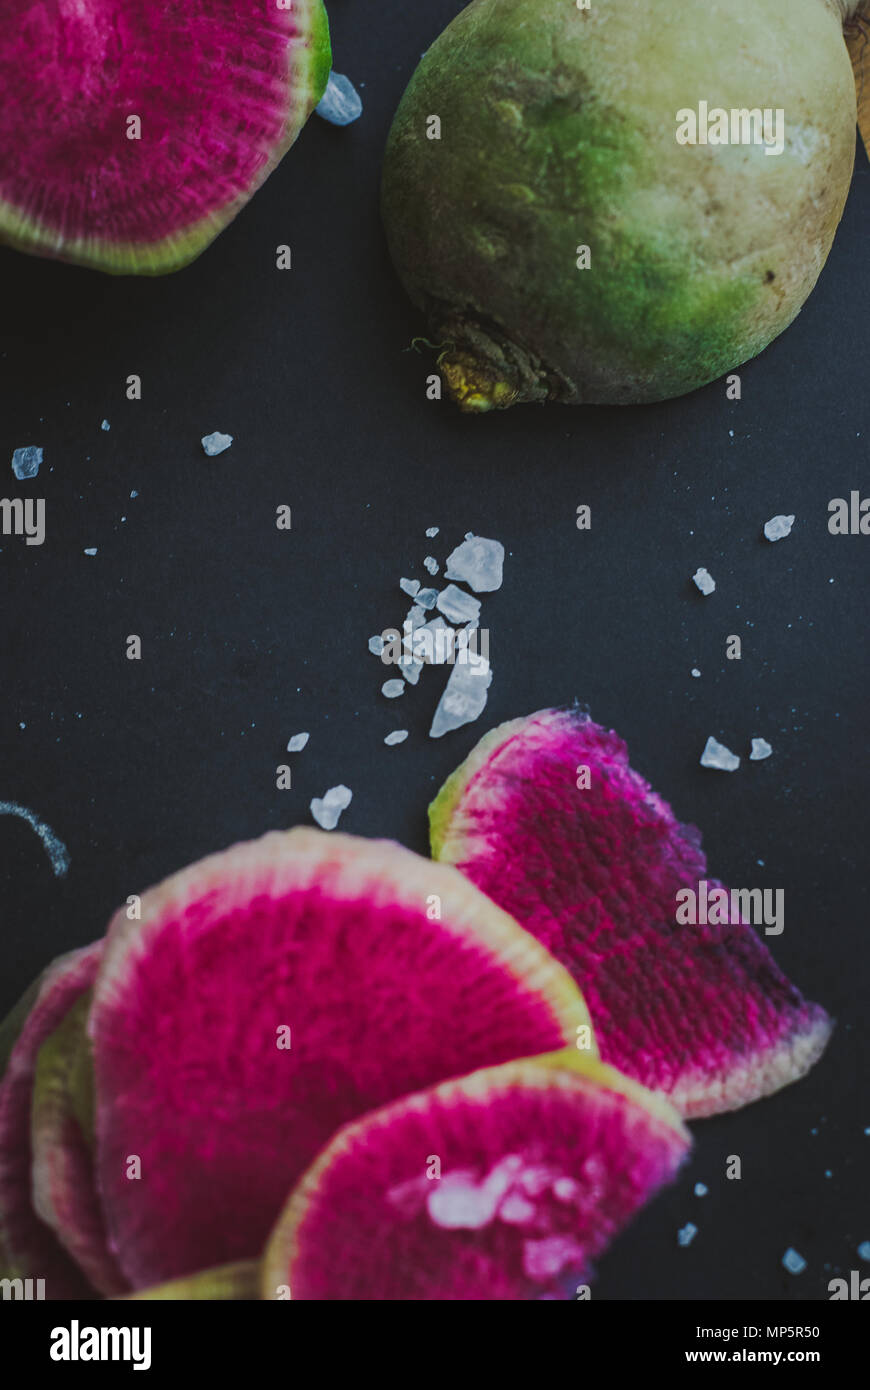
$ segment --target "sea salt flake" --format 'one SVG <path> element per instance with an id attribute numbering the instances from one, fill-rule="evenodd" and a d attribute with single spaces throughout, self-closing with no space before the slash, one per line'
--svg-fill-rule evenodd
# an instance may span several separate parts
<path id="1" fill-rule="evenodd" d="M 329 76 L 325 92 L 315 109 L 317 114 L 329 123 L 338 126 L 346 126 L 358 119 L 363 110 L 362 101 L 352 82 L 345 75 L 332 71 Z"/>
<path id="2" fill-rule="evenodd" d="M 436 526 L 434 527 L 426 528 L 425 534 L 427 538 L 432 538 L 436 537 L 439 533 L 440 528 Z"/>
<path id="3" fill-rule="evenodd" d="M 417 686 L 424 664 L 418 657 L 406 652 L 400 658 L 398 663 L 401 669 L 405 681 L 412 686 Z"/>
<path id="4" fill-rule="evenodd" d="M 473 1174 L 459 1172 L 441 1177 L 427 1198 L 427 1209 L 432 1222 L 444 1229 L 481 1229 L 491 1222 L 495 1214 L 501 1194 L 478 1182 Z"/>
<path id="5" fill-rule="evenodd" d="M 796 516 L 777 514 L 764 524 L 764 536 L 771 542 L 775 542 L 788 536 L 791 532 Z"/>
<path id="6" fill-rule="evenodd" d="M 408 595 L 415 598 L 420 588 L 420 581 L 403 577 L 399 581 L 399 588 Z"/>
<path id="7" fill-rule="evenodd" d="M 791 1273 L 796 1275 L 802 1273 L 808 1262 L 793 1248 L 789 1247 L 784 1254 L 782 1258 L 782 1263 L 785 1269 Z"/>
<path id="8" fill-rule="evenodd" d="M 437 559 L 429 554 L 423 561 L 423 565 L 429 574 L 435 576 L 439 571 L 439 565 Z"/>
<path id="9" fill-rule="evenodd" d="M 751 741 L 751 751 L 749 755 L 750 760 L 756 761 L 763 760 L 771 756 L 773 750 L 772 747 L 765 739 L 753 737 Z"/>
<path id="10" fill-rule="evenodd" d="M 291 753 L 299 752 L 303 750 L 307 744 L 310 736 L 308 732 L 302 732 L 291 737 L 287 745 L 287 751 Z"/>
<path id="11" fill-rule="evenodd" d="M 405 687 L 405 682 L 400 679 L 389 679 L 381 686 L 381 692 L 386 698 L 391 699 L 397 698 L 403 694 Z"/>
<path id="12" fill-rule="evenodd" d="M 692 677 L 697 678 L 701 677 L 701 671 L 696 668 L 692 668 L 690 673 Z"/>
<path id="13" fill-rule="evenodd" d="M 528 1224 L 535 1216 L 536 1208 L 527 1198 L 517 1191 L 511 1191 L 503 1199 L 498 1209 L 498 1218 L 507 1224 L 514 1225 Z"/>
<path id="14" fill-rule="evenodd" d="M 15 449 L 12 455 L 12 469 L 15 476 L 18 480 L 26 480 L 36 477 L 43 460 L 43 448 L 38 446 L 24 446 Z"/>
<path id="15" fill-rule="evenodd" d="M 702 1197 L 708 1194 L 708 1188 L 703 1182 L 697 1182 L 694 1187 L 694 1194 L 698 1197 Z"/>
<path id="16" fill-rule="evenodd" d="M 326 791 L 323 798 L 313 798 L 310 803 L 310 809 L 312 816 L 318 825 L 325 830 L 331 830 L 335 828 L 342 813 L 352 801 L 352 794 L 351 789 L 341 784 Z"/>
<path id="17" fill-rule="evenodd" d="M 426 610 L 430 610 L 435 606 L 438 596 L 438 591 L 434 589 L 420 589 L 416 596 L 418 605 Z"/>
<path id="18" fill-rule="evenodd" d="M 681 1247 L 685 1247 L 689 1246 L 698 1232 L 698 1228 L 691 1221 L 678 1231 L 677 1236 L 678 1243 Z"/>
<path id="19" fill-rule="evenodd" d="M 693 581 L 700 592 L 706 596 L 714 592 L 717 585 L 709 573 L 705 568 L 699 568 L 693 576 Z"/>
<path id="20" fill-rule="evenodd" d="M 111 427 L 107 419 L 103 419 L 101 423 L 101 430 L 105 432 L 109 431 Z"/>
<path id="21" fill-rule="evenodd" d="M 453 665 L 447 684 L 435 712 L 430 730 L 430 737 L 437 738 L 478 718 L 485 707 L 492 676 L 488 661 L 481 657 L 476 660 L 466 657 Z"/>
<path id="22" fill-rule="evenodd" d="M 436 606 L 450 622 L 462 623 L 479 618 L 481 606 L 480 601 L 469 595 L 453 584 L 449 584 L 438 596 Z"/>
<path id="23" fill-rule="evenodd" d="M 85 548 L 83 554 L 90 556 L 94 556 L 99 552 L 95 546 L 91 548 Z"/>
<path id="24" fill-rule="evenodd" d="M 201 443 L 205 454 L 210 457 L 217 456 L 229 448 L 233 442 L 233 436 L 215 431 L 203 437 Z"/>
<path id="25" fill-rule="evenodd" d="M 478 537 L 466 540 L 448 555 L 444 574 L 448 579 L 464 581 L 476 592 L 491 592 L 500 588 L 503 580 L 504 547 L 499 541 Z"/>
<path id="26" fill-rule="evenodd" d="M 395 746 L 405 741 L 408 736 L 408 730 L 403 729 L 393 731 L 384 738 L 384 743 L 388 746 Z"/>
<path id="27" fill-rule="evenodd" d="M 368 639 L 368 650 L 374 655 L 379 656 L 383 653 L 384 647 L 384 638 L 380 635 L 374 635 Z"/>
<path id="28" fill-rule="evenodd" d="M 538 1240 L 526 1240 L 523 1244 L 523 1269 L 528 1278 L 541 1282 L 557 1277 L 567 1267 L 582 1269 L 585 1264 L 585 1252 L 579 1244 L 567 1236 L 559 1235 L 551 1235 Z"/>
<path id="29" fill-rule="evenodd" d="M 740 758 L 713 737 L 709 736 L 700 759 L 701 766 L 708 768 L 730 772 L 736 770 L 740 764 Z"/>

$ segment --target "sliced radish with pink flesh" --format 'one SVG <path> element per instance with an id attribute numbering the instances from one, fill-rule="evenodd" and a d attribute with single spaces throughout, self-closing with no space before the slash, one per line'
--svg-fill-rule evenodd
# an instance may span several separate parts
<path id="1" fill-rule="evenodd" d="M 592 1276 L 592 1263 L 646 1201 L 674 1176 L 688 1150 L 690 1139 L 672 1106 L 602 1064 L 581 1059 L 576 1052 L 543 1061 L 517 1062 L 479 1072 L 398 1101 L 347 1126 L 332 1141 L 297 1186 L 264 1252 L 262 1297 L 326 1300 L 509 1300 L 569 1298 Z"/>
<path id="2" fill-rule="evenodd" d="M 206 859 L 142 896 L 140 922 L 119 911 L 110 927 L 88 1022 L 94 1057 L 98 1178 L 109 1234 L 126 1277 L 135 1289 L 236 1260 L 257 1257 L 294 1182 L 340 1126 L 372 1108 L 467 1070 L 561 1047 L 588 1026 L 588 1012 L 569 975 L 535 941 L 453 869 L 427 861 L 394 844 L 298 828 Z"/>
<path id="3" fill-rule="evenodd" d="M 584 993 L 595 1025 L 602 1057 L 651 1088 L 665 1092 L 684 1116 L 697 1117 L 735 1108 L 773 1092 L 803 1075 L 823 1052 L 833 1025 L 822 1007 L 806 1002 L 777 966 L 762 939 L 735 913 L 723 924 L 679 925 L 677 893 L 708 879 L 698 831 L 678 824 L 668 804 L 629 766 L 625 743 L 578 711 L 549 710 L 499 726 L 485 737 L 446 783 L 430 809 L 433 855 L 454 864 L 538 939 L 566 966 Z M 709 879 L 708 892 L 722 886 Z"/>
<path id="4" fill-rule="evenodd" d="M 183 3 L 122 3 L 118 0 L 60 0 L 52 5 L 0 0 L 4 41 L 0 50 L 0 87 L 5 95 L 0 112 L 0 239 L 27 250 L 119 273 L 163 273 L 196 257 L 243 206 L 290 147 L 325 89 L 330 63 L 328 28 L 321 0 L 187 0 Z"/>

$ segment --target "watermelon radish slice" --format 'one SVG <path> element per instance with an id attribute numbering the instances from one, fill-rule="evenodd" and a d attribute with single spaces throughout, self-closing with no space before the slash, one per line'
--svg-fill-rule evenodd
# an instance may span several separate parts
<path id="1" fill-rule="evenodd" d="M 0 1086 L 0 1219 L 5 1271 L 14 1277 L 44 1278 L 46 1298 L 53 1299 L 94 1297 L 94 1293 L 83 1274 L 33 1208 L 31 1186 L 31 1105 L 38 1054 L 44 1041 L 55 1031 L 76 1001 L 91 988 L 95 975 L 103 943 L 99 942 L 59 958 L 44 972 L 36 987 L 25 996 L 29 1004 L 17 1039 L 11 1048 Z"/>
<path id="2" fill-rule="evenodd" d="M 345 1127 L 318 1158 L 295 1189 L 265 1250 L 262 1269 L 262 1297 L 273 1298 L 289 1287 L 291 1298 L 341 1300 L 512 1300 L 574 1297 L 577 1282 L 589 1281 L 592 1262 L 646 1200 L 675 1175 L 691 1140 L 672 1106 L 600 1063 L 581 1060 L 577 1050 L 549 1058 L 521 1061 L 481 1071 L 397 1101 Z"/>
<path id="3" fill-rule="evenodd" d="M 502 725 L 486 735 L 444 786 L 430 809 L 433 856 L 453 863 L 533 934 L 565 965 L 582 989 L 594 1021 L 602 1058 L 651 1088 L 665 1092 L 683 1115 L 692 1118 L 732 1109 L 772 1093 L 803 1075 L 823 1052 L 833 1025 L 821 1007 L 808 1003 L 782 973 L 757 934 L 737 917 L 724 925 L 676 925 L 677 892 L 708 878 L 698 831 L 678 824 L 670 808 L 629 765 L 626 744 L 576 710 L 548 710 Z M 579 790 L 583 767 L 589 767 L 591 786 Z"/>
<path id="4" fill-rule="evenodd" d="M 117 273 L 162 274 L 192 261 L 234 217 L 290 148 L 325 88 L 330 66 L 329 30 L 321 0 L 184 0 L 184 4 L 124 4 L 117 0 L 79 0 L 73 5 L 0 0 L 3 40 L 0 50 L 0 148 L 0 239 L 21 249 Z"/>
<path id="5" fill-rule="evenodd" d="M 93 1046 L 98 1179 L 110 1242 L 134 1290 L 229 1262 L 257 1257 L 294 1182 L 339 1127 L 366 1111 L 467 1070 L 561 1047 L 590 1021 L 571 977 L 534 940 L 452 868 L 431 863 L 396 845 L 300 828 L 232 848 L 176 875 L 141 897 L 141 921 L 130 921 L 122 909 L 110 924 L 87 1027 Z"/>
<path id="6" fill-rule="evenodd" d="M 119 1272 L 116 1261 L 109 1251 L 104 1221 L 95 1186 L 92 1146 L 92 1116 L 86 1116 L 92 1104 L 92 1073 L 90 1069 L 85 1028 L 90 1002 L 89 992 L 79 998 L 58 1027 L 41 1046 L 36 1063 L 31 1108 L 32 1182 L 33 1206 L 98 1292 L 109 1296 L 124 1292 L 129 1286 Z"/>

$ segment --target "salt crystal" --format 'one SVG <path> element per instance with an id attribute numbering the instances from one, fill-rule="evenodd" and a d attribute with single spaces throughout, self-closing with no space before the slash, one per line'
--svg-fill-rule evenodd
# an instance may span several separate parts
<path id="1" fill-rule="evenodd" d="M 381 655 L 384 649 L 384 638 L 380 635 L 374 635 L 368 639 L 368 650 L 373 654 L 377 656 Z"/>
<path id="2" fill-rule="evenodd" d="M 38 446 L 24 446 L 15 449 L 12 456 L 12 469 L 15 476 L 18 480 L 26 480 L 36 477 L 43 459 L 43 448 Z"/>
<path id="3" fill-rule="evenodd" d="M 677 1233 L 678 1244 L 682 1247 L 686 1247 L 690 1245 L 699 1230 L 693 1223 L 689 1222 L 682 1228 Z"/>
<path id="4" fill-rule="evenodd" d="M 478 619 L 481 606 L 480 601 L 461 590 L 454 584 L 450 584 L 438 595 L 436 606 L 449 621 L 460 623 Z"/>
<path id="5" fill-rule="evenodd" d="M 95 556 L 98 552 L 96 547 L 91 548 L 84 548 L 84 554 L 90 556 Z"/>
<path id="6" fill-rule="evenodd" d="M 751 751 L 749 756 L 750 760 L 756 761 L 763 760 L 771 756 L 772 752 L 772 746 L 765 739 L 753 737 L 751 741 Z"/>
<path id="7" fill-rule="evenodd" d="M 420 589 L 416 595 L 418 604 L 424 609 L 429 610 L 435 606 L 438 596 L 438 591 L 434 589 Z"/>
<path id="8" fill-rule="evenodd" d="M 403 729 L 393 731 L 384 738 L 384 743 L 389 746 L 394 746 L 403 742 L 408 738 L 408 731 Z"/>
<path id="9" fill-rule="evenodd" d="M 870 1262 L 870 1241 L 865 1241 L 857 1246 L 857 1254 L 864 1262 Z"/>
<path id="10" fill-rule="evenodd" d="M 795 520 L 795 516 L 778 514 L 766 522 L 763 529 L 765 537 L 771 542 L 775 542 L 786 537 L 790 534 Z"/>
<path id="11" fill-rule="evenodd" d="M 485 707 L 492 676 L 488 661 L 481 657 L 473 661 L 464 654 L 462 660 L 457 661 L 452 668 L 447 684 L 435 712 L 430 730 L 430 737 L 436 738 L 477 719 Z"/>
<path id="12" fill-rule="evenodd" d="M 736 770 L 740 764 L 740 758 L 710 735 L 707 741 L 700 759 L 701 766 L 730 772 Z"/>
<path id="13" fill-rule="evenodd" d="M 399 664 L 405 681 L 412 686 L 416 686 L 419 680 L 424 664 L 420 659 L 408 653 L 403 653 L 399 660 Z"/>
<path id="14" fill-rule="evenodd" d="M 220 454 L 230 447 L 233 442 L 233 436 L 215 431 L 210 434 L 203 437 L 201 441 L 203 449 L 206 455 L 210 457 L 216 456 Z"/>
<path id="15" fill-rule="evenodd" d="M 137 498 L 139 494 L 137 489 L 135 489 L 130 491 L 130 498 L 133 499 Z"/>
<path id="16" fill-rule="evenodd" d="M 426 1203 L 429 1216 L 433 1223 L 443 1229 L 481 1229 L 493 1219 L 500 1199 L 500 1194 L 475 1181 L 473 1175 L 461 1172 L 454 1172 L 443 1177 L 431 1190 Z"/>
<path id="17" fill-rule="evenodd" d="M 420 581 L 408 579 L 403 577 L 399 582 L 399 587 L 408 595 L 412 597 L 416 596 L 420 588 Z"/>
<path id="18" fill-rule="evenodd" d="M 696 668 L 692 668 L 691 673 L 690 673 L 692 677 L 697 678 L 701 676 L 701 671 Z"/>
<path id="19" fill-rule="evenodd" d="M 381 692 L 386 698 L 391 699 L 399 697 L 403 694 L 405 687 L 405 682 L 400 679 L 392 679 L 385 681 L 381 688 Z"/>
<path id="20" fill-rule="evenodd" d="M 790 1247 L 787 1249 L 782 1258 L 782 1264 L 789 1272 L 796 1275 L 801 1273 L 806 1267 L 807 1262 L 797 1251 Z"/>
<path id="21" fill-rule="evenodd" d="M 453 650 L 452 630 L 447 627 L 443 617 L 439 614 L 429 622 L 415 629 L 413 633 L 411 647 L 415 657 L 429 664 L 442 664 L 449 659 Z"/>
<path id="22" fill-rule="evenodd" d="M 466 583 L 476 592 L 493 592 L 502 586 L 503 577 L 504 546 L 498 541 L 477 537 L 466 540 L 448 555 L 444 574 L 448 579 L 459 580 Z"/>
<path id="23" fill-rule="evenodd" d="M 111 427 L 107 419 L 103 419 L 101 423 L 101 430 L 105 431 L 109 431 Z"/>
<path id="24" fill-rule="evenodd" d="M 308 732 L 302 732 L 291 737 L 287 745 L 287 751 L 291 753 L 299 752 L 303 750 L 307 744 L 310 736 Z"/>
<path id="25" fill-rule="evenodd" d="M 702 1197 L 708 1194 L 708 1188 L 703 1182 L 695 1183 L 694 1192 L 697 1197 Z"/>
<path id="26" fill-rule="evenodd" d="M 432 555 L 424 557 L 423 564 L 430 575 L 436 575 L 439 571 L 439 565 L 437 560 Z"/>
<path id="27" fill-rule="evenodd" d="M 705 568 L 699 568 L 693 576 L 693 580 L 696 586 L 702 594 L 708 595 L 714 591 L 716 587 L 715 582 Z"/>
<path id="28" fill-rule="evenodd" d="M 315 109 L 317 114 L 333 125 L 346 126 L 358 119 L 362 112 L 362 101 L 353 84 L 345 75 L 331 71 L 324 94 Z"/>
<path id="29" fill-rule="evenodd" d="M 310 808 L 312 816 L 318 825 L 325 830 L 331 830 L 335 828 L 342 813 L 352 801 L 352 791 L 341 783 L 326 792 L 323 798 L 313 798 L 310 803 Z"/>
<path id="30" fill-rule="evenodd" d="M 437 527 L 431 527 L 426 529 L 425 534 L 427 538 L 432 538 L 436 537 L 439 533 L 440 528 L 436 526 Z"/>

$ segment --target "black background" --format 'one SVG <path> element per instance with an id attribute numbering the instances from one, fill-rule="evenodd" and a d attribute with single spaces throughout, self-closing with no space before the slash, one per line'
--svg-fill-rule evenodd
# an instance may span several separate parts
<path id="1" fill-rule="evenodd" d="M 365 114 L 344 131 L 313 119 L 284 163 L 239 218 L 194 265 L 167 279 L 119 279 L 0 251 L 3 354 L 0 464 L 21 444 L 42 444 L 46 457 L 37 481 L 18 484 L 9 470 L 3 493 L 45 497 L 47 537 L 41 549 L 2 537 L 0 796 L 32 807 L 69 845 L 72 869 L 56 880 L 37 837 L 20 819 L 2 819 L 2 1006 L 9 1005 L 51 956 L 100 935 L 118 902 L 200 856 L 238 839 L 307 820 L 309 798 L 342 781 L 355 793 L 341 829 L 391 837 L 426 852 L 426 804 L 443 779 L 493 723 L 577 698 L 627 739 L 634 764 L 703 833 L 712 871 L 734 885 L 785 888 L 786 932 L 770 942 L 780 965 L 839 1020 L 830 1050 L 808 1079 L 747 1111 L 696 1124 L 696 1154 L 678 1184 L 649 1206 L 601 1262 L 594 1298 L 824 1299 L 833 1274 L 861 1266 L 855 1246 L 870 1237 L 866 902 L 865 575 L 868 538 L 828 535 L 828 500 L 868 486 L 870 415 L 866 348 L 870 167 L 861 149 L 844 221 L 818 287 L 791 330 L 742 372 L 743 400 L 727 402 L 723 381 L 679 401 L 638 409 L 527 407 L 472 420 L 424 397 L 431 362 L 408 348 L 423 326 L 394 280 L 376 208 L 380 159 L 391 115 L 422 50 L 461 7 L 455 0 L 367 6 L 332 0 L 334 63 L 360 86 Z M 367 638 L 405 616 L 400 575 L 426 580 L 422 556 L 444 557 L 468 530 L 505 542 L 505 586 L 483 600 L 495 678 L 480 722 L 433 742 L 427 734 L 444 675 L 431 669 L 395 703 L 378 694 L 386 669 L 367 652 Z M 774 756 L 726 776 L 697 764 L 709 733 L 745 756 L 751 735 L 768 737 Z M 761 525 L 779 511 L 797 515 L 792 537 L 771 546 Z M 207 460 L 198 440 L 213 429 L 236 436 L 229 452 Z M 701 599 L 690 580 L 700 564 L 717 579 L 716 594 Z M 780 1266 L 789 1245 L 809 1261 L 800 1277 Z M 286 740 L 301 729 L 312 733 L 306 752 L 287 758 Z M 675 1232 L 690 1219 L 700 1230 L 690 1248 L 678 1248 Z M 293 790 L 276 790 L 276 765 L 292 763 Z M 727 1154 L 742 1156 L 743 1180 L 724 1180 Z M 397 726 L 411 730 L 406 744 L 387 749 L 383 736 Z M 276 270 L 277 244 L 292 246 L 293 271 Z M 128 374 L 142 375 L 143 400 L 125 399 Z M 743 660 L 725 660 L 727 635 L 742 637 Z M 129 633 L 143 638 L 141 662 L 124 658 Z M 277 505 L 292 506 L 292 531 L 275 529 Z M 592 531 L 575 529 L 578 504 L 592 506 Z"/>

